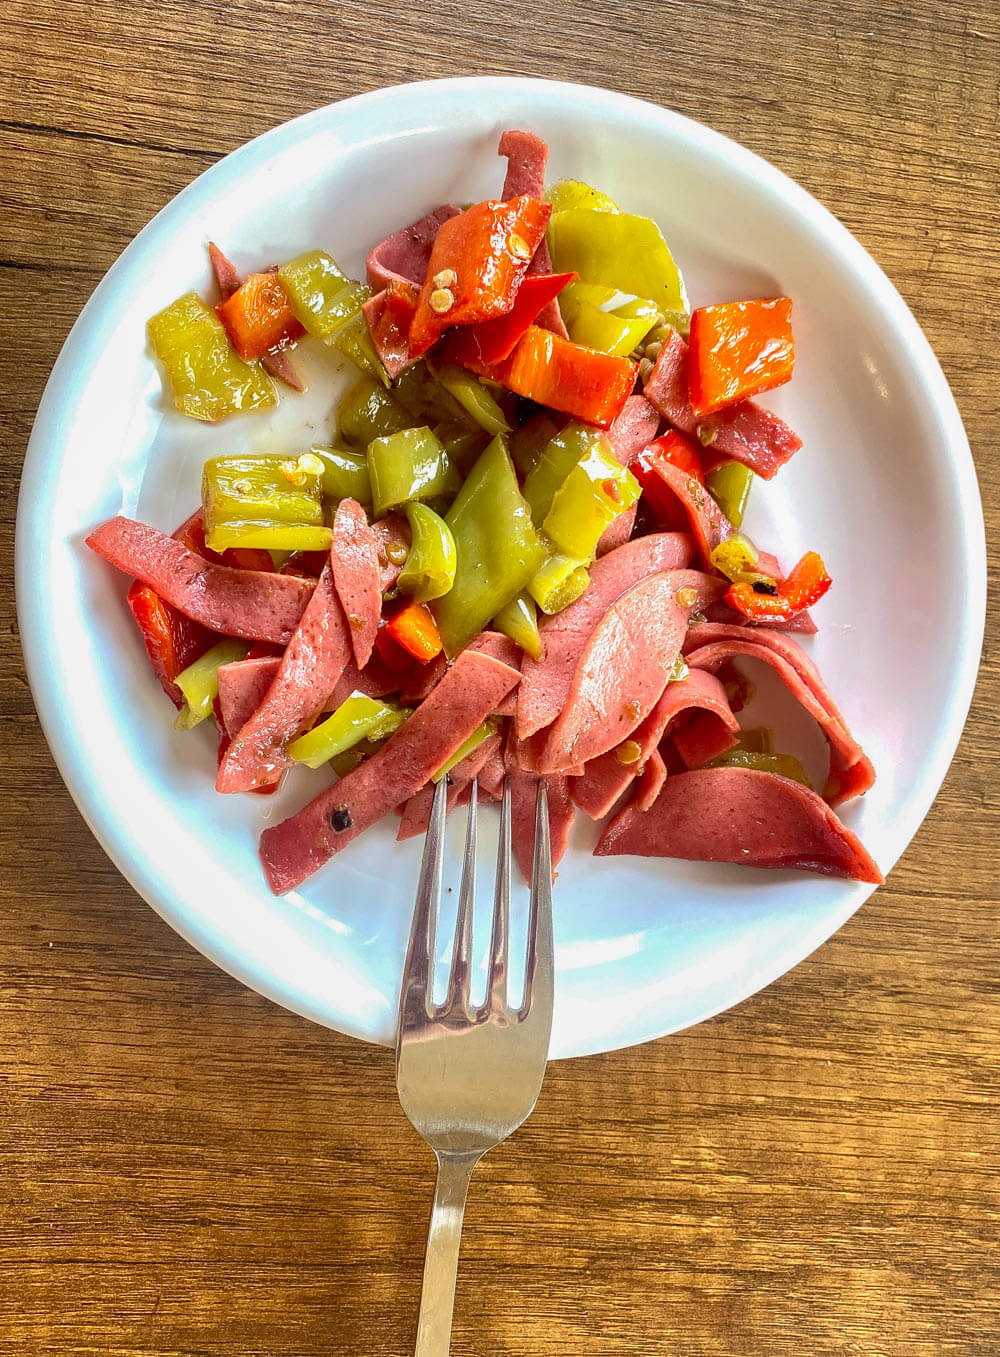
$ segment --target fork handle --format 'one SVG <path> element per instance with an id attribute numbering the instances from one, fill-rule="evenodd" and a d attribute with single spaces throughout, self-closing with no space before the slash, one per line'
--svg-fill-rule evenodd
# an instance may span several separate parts
<path id="1" fill-rule="evenodd" d="M 436 1152 L 438 1167 L 435 1193 L 426 1249 L 415 1357 L 449 1357 L 454 1301 L 463 1217 L 470 1179 L 481 1154 L 465 1155 Z"/>

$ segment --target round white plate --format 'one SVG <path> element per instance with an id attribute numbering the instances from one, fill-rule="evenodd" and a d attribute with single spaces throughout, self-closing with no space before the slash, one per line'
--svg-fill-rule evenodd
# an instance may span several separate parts
<path id="1" fill-rule="evenodd" d="M 205 245 L 211 237 L 248 270 L 321 245 L 358 276 L 369 244 L 441 202 L 498 194 L 504 171 L 496 140 L 506 126 L 533 128 L 551 144 L 550 177 L 580 177 L 661 224 L 685 274 L 693 305 L 743 296 L 792 296 L 798 360 L 793 382 L 767 400 L 804 437 L 804 448 L 772 483 L 757 487 L 747 529 L 789 562 L 809 547 L 821 550 L 835 579 L 809 647 L 879 772 L 875 789 L 843 815 L 888 872 L 926 815 L 953 754 L 970 702 L 985 613 L 983 518 L 970 453 L 954 402 L 927 342 L 891 283 L 841 225 L 800 187 L 742 147 L 674 113 L 615 94 L 563 83 L 484 77 L 385 89 L 319 110 L 260 137 L 209 169 L 148 225 L 110 270 L 76 322 L 48 383 L 29 446 L 18 513 L 17 578 L 20 625 L 36 705 L 62 776 L 96 836 L 130 882 L 176 930 L 231 974 L 294 1011 L 357 1037 L 389 1043 L 421 842 L 396 845 L 390 823 L 367 834 L 299 891 L 279 900 L 268 894 L 255 853 L 259 828 L 307 800 L 319 786 L 303 771 L 275 798 L 216 796 L 214 743 L 207 731 L 177 734 L 124 604 L 125 581 L 82 545 L 90 528 L 120 511 L 170 531 L 196 506 L 203 458 L 239 448 L 293 450 L 332 436 L 334 403 L 349 377 L 325 351 L 307 354 L 313 390 L 305 399 L 286 393 L 273 419 L 250 415 L 209 428 L 180 417 L 163 402 L 160 375 L 144 343 L 146 318 L 186 289 L 210 289 Z M 560 872 L 556 892 L 557 997 L 552 1053 L 564 1057 L 631 1045 L 694 1023 L 741 1000 L 795 965 L 846 920 L 872 888 L 799 873 L 588 855 L 593 830 L 584 825 Z"/>

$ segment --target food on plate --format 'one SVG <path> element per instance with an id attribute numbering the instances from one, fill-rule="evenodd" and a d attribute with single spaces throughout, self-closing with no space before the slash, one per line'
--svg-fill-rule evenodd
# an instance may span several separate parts
<path id="1" fill-rule="evenodd" d="M 350 278 L 323 248 L 242 275 L 214 243 L 208 249 L 219 300 L 187 293 L 150 320 L 149 339 L 178 412 L 210 423 L 275 405 L 280 385 L 302 391 L 295 347 L 319 342 L 335 350 L 355 373 L 337 407 L 337 431 L 330 443 L 250 454 L 222 428 L 202 474 L 201 507 L 173 535 L 121 516 L 94 528 L 87 544 L 132 580 L 127 597 L 155 676 L 176 708 L 178 729 L 218 728 L 217 791 L 271 794 L 290 776 L 306 804 L 261 834 L 260 855 L 272 891 L 292 891 L 385 814 L 398 811 L 400 840 L 425 830 L 437 781 L 448 779 L 447 808 L 511 788 L 515 854 L 527 876 L 533 848 L 535 790 L 541 778 L 548 790 L 554 864 L 565 853 L 577 814 L 603 822 L 595 852 L 791 867 L 876 883 L 879 870 L 832 808 L 870 789 L 875 773 L 808 654 L 793 636 L 817 630 L 811 612 L 832 585 L 821 555 L 810 550 L 788 569 L 741 530 L 754 481 L 771 479 L 802 445 L 797 434 L 753 398 L 791 379 L 795 358 L 788 297 L 713 302 L 690 312 L 682 277 L 659 226 L 577 180 L 545 187 L 546 145 L 533 132 L 506 131 L 499 144 L 509 168 L 499 196 L 463 207 L 445 203 L 370 247 L 364 282 Z M 766 663 L 822 732 L 830 749 L 829 774 L 817 789 L 779 734 L 741 719 L 749 685 L 738 661 Z"/>

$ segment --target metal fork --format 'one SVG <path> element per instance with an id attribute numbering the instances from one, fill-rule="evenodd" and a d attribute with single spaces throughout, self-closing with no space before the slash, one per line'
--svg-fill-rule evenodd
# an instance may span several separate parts
<path id="1" fill-rule="evenodd" d="M 438 1174 L 426 1250 L 415 1357 L 448 1357 L 462 1223 L 471 1174 L 482 1156 L 520 1126 L 536 1104 L 546 1065 L 552 1016 L 553 966 L 549 824 L 545 782 L 538 782 L 524 997 L 519 1009 L 511 1008 L 508 997 L 508 964 L 511 839 L 510 789 L 505 782 L 501 806 L 500 837 L 485 1003 L 472 1009 L 470 999 L 472 915 L 475 896 L 477 792 L 473 781 L 449 982 L 444 1005 L 434 1006 L 431 994 L 435 951 L 436 915 L 440 904 L 447 778 L 437 784 L 426 840 L 400 998 L 396 1051 L 397 1088 L 404 1113 L 437 1156 Z"/>

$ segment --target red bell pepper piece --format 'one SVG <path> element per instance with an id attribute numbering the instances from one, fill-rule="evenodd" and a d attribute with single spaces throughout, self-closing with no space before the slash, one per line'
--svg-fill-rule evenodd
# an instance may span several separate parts
<path id="1" fill-rule="evenodd" d="M 436 235 L 409 336 L 411 356 L 418 357 L 428 351 L 444 331 L 454 325 L 467 325 L 490 320 L 511 311 L 520 284 L 545 233 L 552 208 L 533 197 L 523 195 L 508 202 L 486 200 L 443 222 Z"/>
<path id="2" fill-rule="evenodd" d="M 466 357 L 473 362 L 492 364 L 500 362 L 509 357 L 518 343 L 538 316 L 563 288 L 578 277 L 575 272 L 561 273 L 529 274 L 520 284 L 512 309 L 501 317 L 457 330 L 449 342 L 451 360 L 463 365 Z"/>
<path id="3" fill-rule="evenodd" d="M 422 663 L 429 661 L 440 653 L 443 647 L 442 639 L 430 610 L 423 603 L 411 602 L 393 617 L 387 624 L 385 629 L 393 640 L 409 654 Z"/>
<path id="4" fill-rule="evenodd" d="M 391 280 L 382 291 L 363 304 L 362 309 L 374 347 L 387 373 L 393 379 L 415 360 L 410 351 L 409 333 L 416 310 L 418 294 L 416 285 L 401 278 Z"/>
<path id="5" fill-rule="evenodd" d="M 538 326 L 531 325 L 508 358 L 497 365 L 455 358 L 472 371 L 496 381 L 517 394 L 588 423 L 607 428 L 619 414 L 634 387 L 638 365 L 629 359 L 612 356 L 574 343 Z"/>
<path id="6" fill-rule="evenodd" d="M 791 328 L 791 299 L 783 297 L 722 304 L 697 309 L 692 315 L 689 343 L 688 395 L 695 416 L 705 416 L 754 395 L 781 385 L 790 379 L 794 363 L 794 346 Z"/>
<path id="7" fill-rule="evenodd" d="M 830 588 L 832 581 L 820 556 L 815 552 L 807 552 L 783 580 L 779 582 L 775 593 L 758 592 L 750 582 L 745 580 L 734 582 L 726 593 L 724 601 L 752 621 L 785 620 L 815 604 Z"/>
<path id="8" fill-rule="evenodd" d="M 226 330 L 234 349 L 246 361 L 259 359 L 270 350 L 279 349 L 306 333 L 295 315 L 286 291 L 276 273 L 269 271 L 250 274 L 233 294 L 215 308 Z"/>
<path id="9" fill-rule="evenodd" d="M 688 476 L 694 478 L 701 486 L 705 485 L 705 476 L 701 456 L 695 444 L 679 432 L 671 430 L 648 446 L 650 451 L 654 450 L 664 460 L 678 467 Z"/>
<path id="10" fill-rule="evenodd" d="M 208 650 L 217 638 L 196 622 L 184 615 L 164 600 L 148 585 L 136 580 L 130 588 L 126 597 L 128 605 L 139 628 L 151 666 L 166 694 L 179 711 L 185 699 L 174 681 L 179 673 Z"/>

